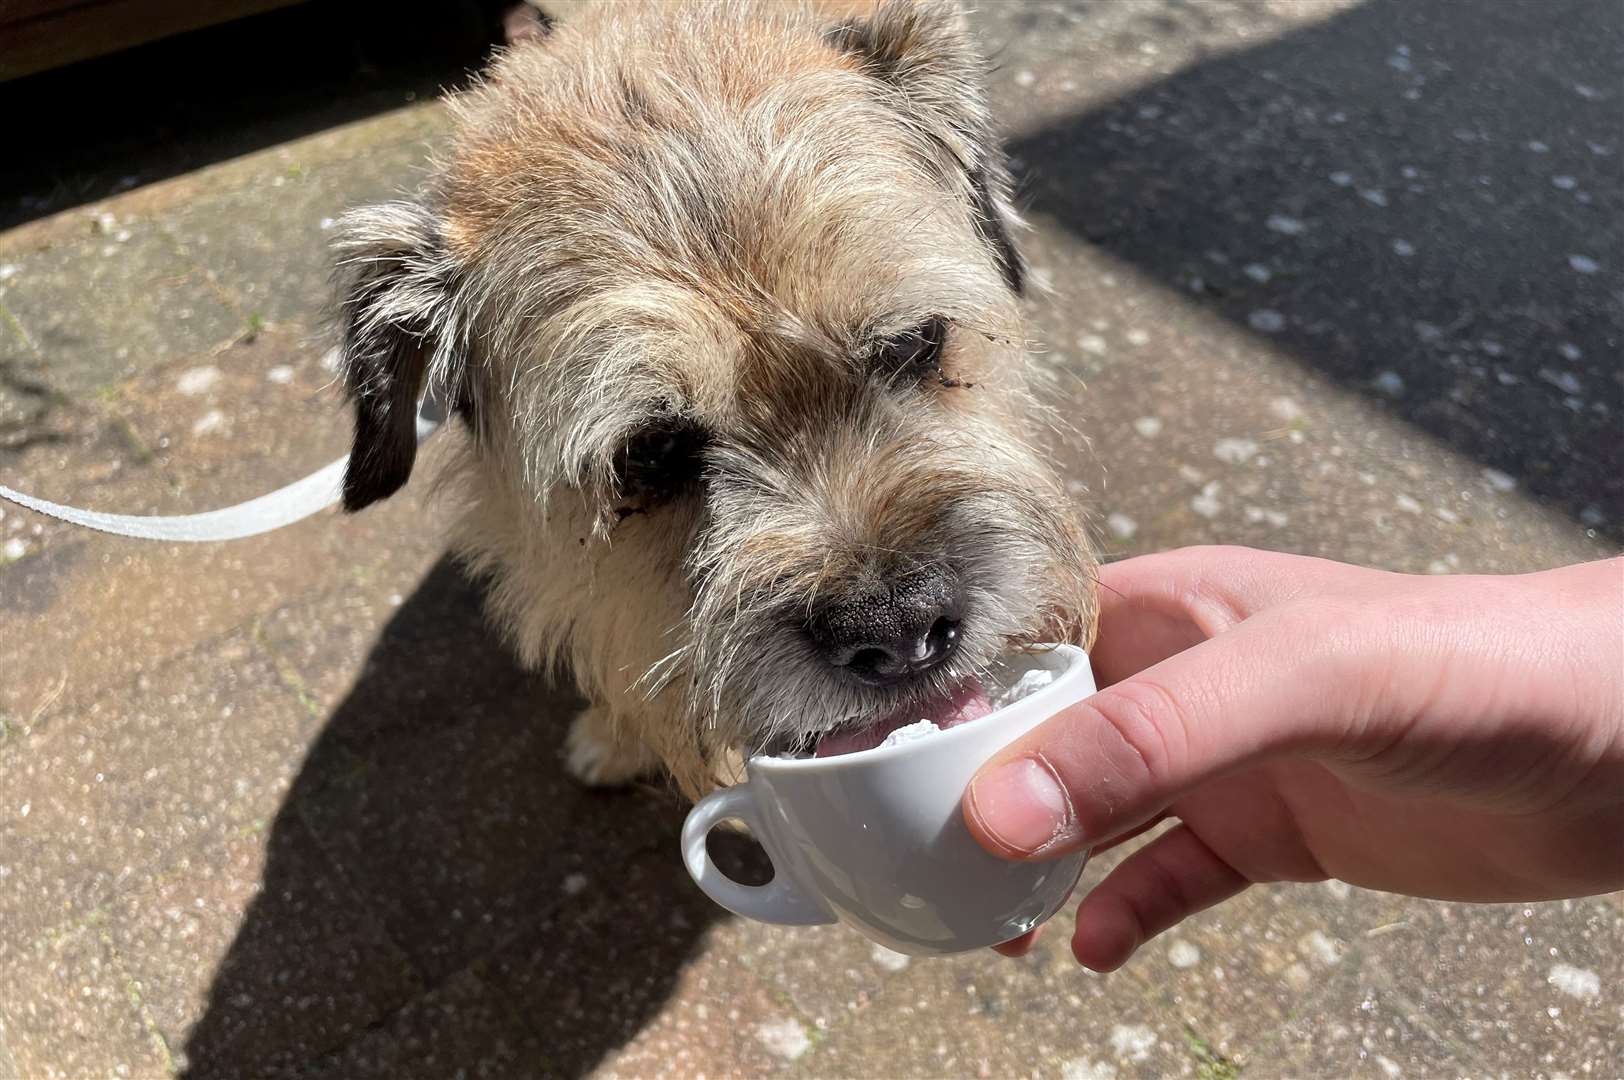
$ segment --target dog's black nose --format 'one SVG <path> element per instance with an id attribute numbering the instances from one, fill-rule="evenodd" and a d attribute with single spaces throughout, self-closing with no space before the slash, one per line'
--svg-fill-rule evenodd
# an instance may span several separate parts
<path id="1" fill-rule="evenodd" d="M 934 568 L 913 572 L 890 588 L 818 607 L 808 624 L 809 635 L 825 660 L 863 682 L 877 686 L 894 685 L 934 669 L 951 657 L 958 647 L 963 604 L 960 589 L 945 570 Z"/>

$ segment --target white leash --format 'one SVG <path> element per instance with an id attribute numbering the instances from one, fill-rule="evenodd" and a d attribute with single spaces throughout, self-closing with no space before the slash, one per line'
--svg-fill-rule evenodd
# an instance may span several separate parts
<path id="1" fill-rule="evenodd" d="M 28 495 L 0 483 L 0 497 L 46 515 L 88 528 L 121 536 L 163 541 L 206 542 L 239 539 L 272 531 L 303 519 L 340 501 L 343 476 L 348 462 L 348 454 L 300 480 L 262 496 L 218 510 L 175 516 L 110 514 L 62 505 Z M 416 435 L 419 446 L 441 426 L 447 413 L 445 402 L 430 392 L 421 400 L 416 419 Z"/>

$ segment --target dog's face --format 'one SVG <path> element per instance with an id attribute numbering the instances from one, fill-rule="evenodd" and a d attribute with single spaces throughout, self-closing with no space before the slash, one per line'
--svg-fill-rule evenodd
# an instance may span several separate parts
<path id="1" fill-rule="evenodd" d="M 1005 185 L 979 89 L 980 66 L 954 10 L 893 0 L 867 18 L 834 24 L 770 1 L 683 9 L 602 7 L 600 24 L 565 28 L 504 58 L 485 85 L 459 100 L 454 147 L 425 203 L 378 206 L 345 219 L 345 363 L 359 418 L 345 501 L 354 510 L 399 488 L 412 468 L 411 410 L 426 379 L 445 387 L 470 425 L 469 447 L 445 483 L 465 505 L 460 543 L 494 578 L 493 605 L 526 654 L 569 657 L 588 692 L 656 750 L 690 791 L 703 785 L 718 751 L 811 744 L 824 735 L 907 708 L 946 709 L 990 662 L 1020 642 L 1084 639 L 1093 623 L 1092 561 L 1064 491 L 1036 452 L 1017 297 L 1023 271 L 1006 229 Z"/>

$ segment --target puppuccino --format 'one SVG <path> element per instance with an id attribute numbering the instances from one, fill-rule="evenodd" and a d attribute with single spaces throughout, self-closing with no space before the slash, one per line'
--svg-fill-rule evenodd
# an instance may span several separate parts
<path id="1" fill-rule="evenodd" d="M 1087 655 L 1075 646 L 1057 645 L 1012 654 L 925 717 L 903 709 L 877 723 L 836 729 L 799 754 L 758 755 L 747 762 L 748 781 L 712 794 L 697 803 L 683 828 L 683 855 L 690 873 L 709 897 L 738 914 L 767 922 L 798 924 L 845 922 L 880 944 L 910 955 L 942 955 L 984 947 L 1017 938 L 1049 918 L 1068 898 L 1088 857 L 1084 851 L 1051 861 L 1010 862 L 990 856 L 970 835 L 961 815 L 960 799 L 974 772 L 997 751 L 1061 709 L 1093 693 L 1095 686 Z M 765 848 L 775 871 L 771 883 L 747 886 L 726 877 L 707 856 L 706 835 L 717 823 L 741 819 Z"/>

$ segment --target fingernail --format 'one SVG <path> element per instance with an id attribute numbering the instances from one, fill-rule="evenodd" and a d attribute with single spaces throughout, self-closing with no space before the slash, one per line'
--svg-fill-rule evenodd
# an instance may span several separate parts
<path id="1" fill-rule="evenodd" d="M 969 799 L 971 812 L 984 830 L 1000 845 L 1016 855 L 1037 855 L 1074 832 L 1074 817 L 1069 799 L 1052 770 L 1037 758 L 1025 757 L 1001 766 L 972 782 Z"/>

